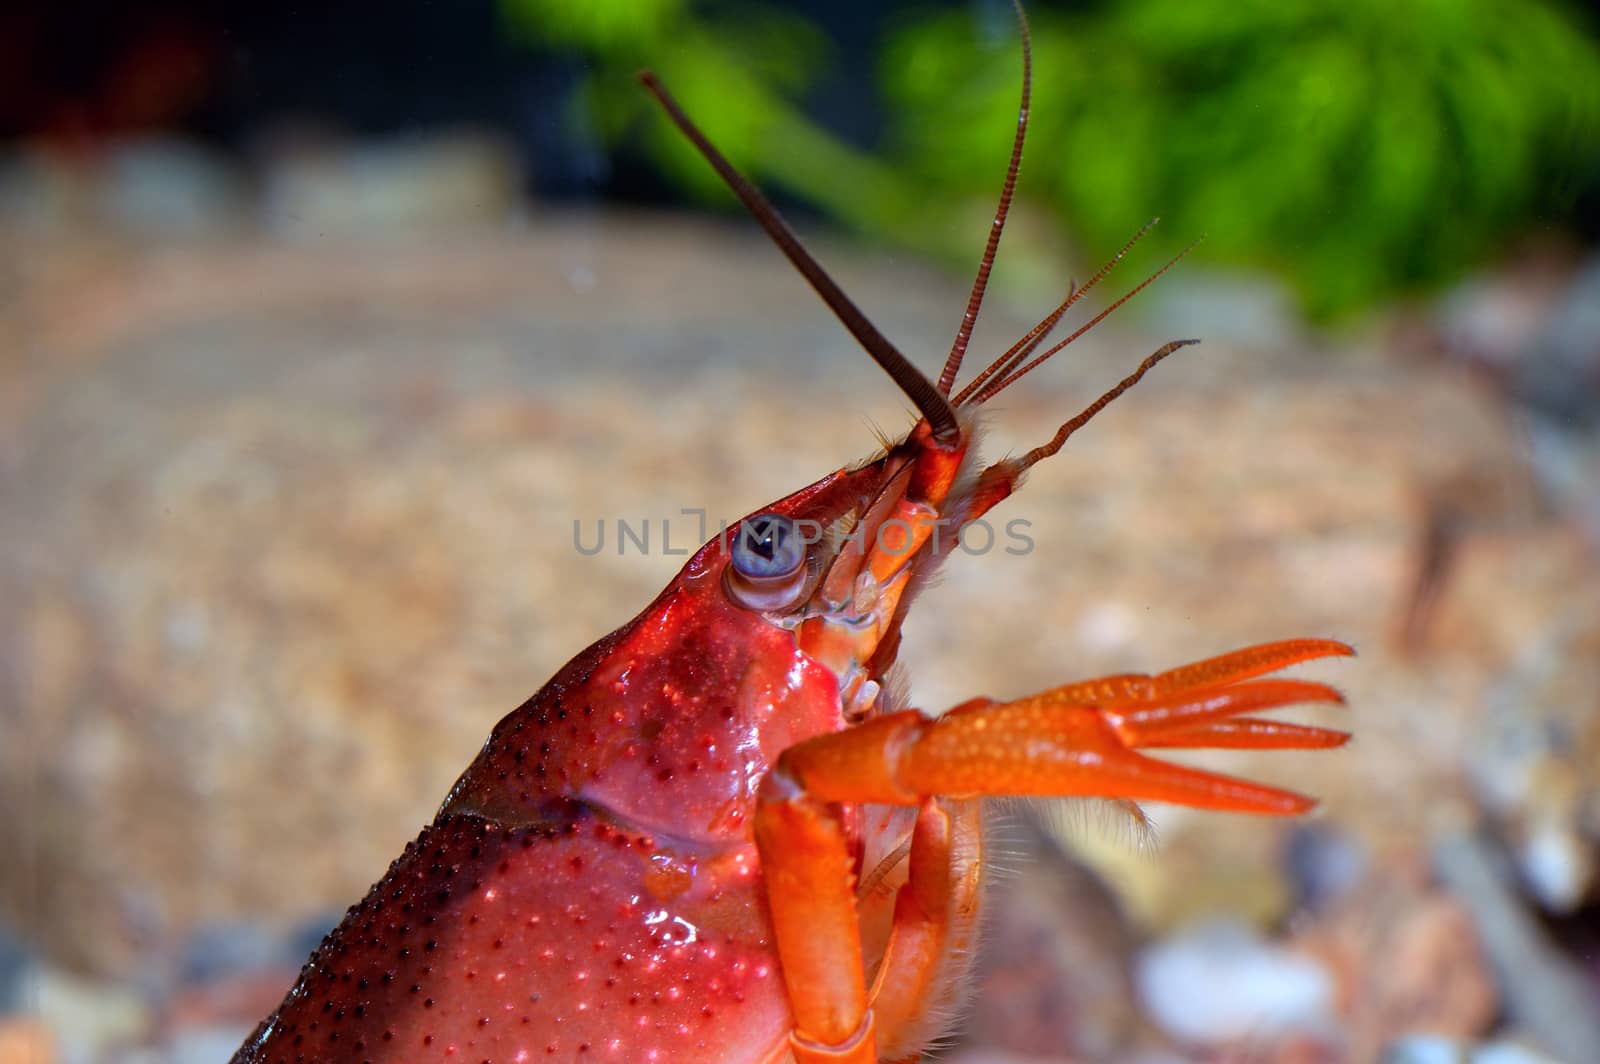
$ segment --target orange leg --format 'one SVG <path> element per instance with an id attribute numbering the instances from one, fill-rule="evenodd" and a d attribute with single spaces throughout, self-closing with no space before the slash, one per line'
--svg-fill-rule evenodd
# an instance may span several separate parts
<path id="1" fill-rule="evenodd" d="M 938 1017 L 954 1006 L 973 958 L 971 946 L 977 923 L 982 871 L 982 810 L 978 804 L 928 798 L 921 805 L 911 838 L 907 881 L 897 894 L 891 932 L 869 997 L 881 1052 L 901 1064 L 914 1064 L 920 1051 L 937 1032 Z"/>
<path id="2" fill-rule="evenodd" d="M 1250 648 L 1153 676 L 1121 675 L 1070 685 L 1016 701 L 972 700 L 932 720 L 913 710 L 879 717 L 849 729 L 816 737 L 786 750 L 763 781 L 754 828 L 796 1029 L 791 1041 L 799 1064 L 876 1061 L 875 1016 L 864 981 L 851 861 L 836 802 L 921 806 L 910 855 L 910 877 L 897 901 L 890 947 L 872 997 L 898 1019 L 931 977 L 942 953 L 950 874 L 948 825 L 931 796 L 1046 795 L 1158 800 L 1217 810 L 1272 815 L 1304 813 L 1315 801 L 1291 792 L 1150 758 L 1136 752 L 1138 747 L 1324 748 L 1345 742 L 1345 733 L 1243 716 L 1297 702 L 1341 702 L 1339 694 L 1327 685 L 1282 679 L 1254 679 L 1295 662 L 1353 652 L 1332 641 L 1300 640 Z"/>

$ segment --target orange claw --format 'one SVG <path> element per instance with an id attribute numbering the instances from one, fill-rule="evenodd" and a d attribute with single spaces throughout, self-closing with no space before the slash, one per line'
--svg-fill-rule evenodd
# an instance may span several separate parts
<path id="1" fill-rule="evenodd" d="M 1287 816 L 1312 809 L 1315 800 L 1286 790 L 1146 757 L 1137 748 L 1322 748 L 1342 745 L 1349 735 L 1334 730 L 1260 719 L 1245 714 L 1303 702 L 1341 703 L 1340 693 L 1322 683 L 1258 677 L 1299 661 L 1353 653 L 1345 644 L 1321 640 L 1298 640 L 1248 648 L 1153 676 L 1124 674 L 1068 685 L 1008 703 L 976 698 L 932 720 L 913 710 L 875 717 L 851 729 L 814 736 L 786 750 L 761 785 L 755 825 L 780 957 L 796 1017 L 795 1056 L 805 1063 L 872 1057 L 874 1011 L 881 1005 L 888 1033 L 902 1024 L 903 998 L 924 988 L 950 924 L 939 899 L 953 896 L 948 863 L 949 829 L 935 798 L 1005 795 L 1078 796 L 1164 801 L 1213 810 Z M 922 806 L 912 846 L 910 877 L 896 904 L 887 975 L 867 993 L 859 977 L 862 959 L 854 892 L 838 810 L 856 802 Z"/>
<path id="2" fill-rule="evenodd" d="M 1256 679 L 1277 669 L 1313 658 L 1353 654 L 1348 645 L 1326 640 L 1293 640 L 1247 648 L 1151 676 L 1127 674 L 1080 682 L 1007 703 L 976 700 L 918 728 L 916 738 L 891 748 L 899 770 L 890 769 L 898 784 L 922 793 L 1076 795 L 1167 801 L 1210 809 L 1277 815 L 1307 811 L 1315 802 L 1291 792 L 1148 758 L 1136 752 L 1140 748 L 1324 748 L 1342 745 L 1349 735 L 1335 730 L 1255 719 L 1246 714 L 1297 703 L 1343 703 L 1342 695 L 1325 684 L 1289 679 Z"/>
<path id="3" fill-rule="evenodd" d="M 1305 661 L 1334 656 L 1355 656 L 1355 650 L 1343 642 L 1321 639 L 1296 639 L 1256 645 L 1170 670 L 1155 677 L 1154 682 L 1164 692 L 1168 693 L 1233 683 L 1263 675 Z"/>
<path id="4" fill-rule="evenodd" d="M 1136 703 L 1126 709 L 1119 705 L 1095 706 L 1129 749 L 1159 745 L 1163 739 L 1194 732 L 1198 728 L 1248 713 L 1298 703 L 1343 703 L 1343 698 L 1335 689 L 1320 683 L 1280 679 L 1244 681 L 1223 687 L 1205 688 Z"/>
<path id="5" fill-rule="evenodd" d="M 1289 792 L 1145 757 L 1138 747 L 1328 747 L 1343 742 L 1342 732 L 1246 719 L 1247 724 L 1229 726 L 1229 718 L 1299 702 L 1342 702 L 1339 692 L 1323 684 L 1283 679 L 1253 680 L 1262 674 L 1309 658 L 1351 654 L 1346 645 L 1325 640 L 1299 640 L 1249 648 L 1153 676 L 1122 675 L 1073 684 L 1007 703 L 976 699 L 931 720 L 914 711 L 879 717 L 851 730 L 818 736 L 786 751 L 774 773 L 776 778 L 820 801 L 915 805 L 927 796 L 1046 795 L 1162 800 L 1212 809 L 1272 814 L 1302 812 L 1315 803 Z"/>
<path id="6" fill-rule="evenodd" d="M 1338 730 L 1246 717 L 1241 717 L 1210 723 L 1144 740 L 1140 745 L 1145 748 L 1199 749 L 1324 749 L 1342 746 L 1350 739 L 1350 733 Z"/>
<path id="7" fill-rule="evenodd" d="M 1083 681 L 1053 689 L 1049 694 L 1061 701 L 1088 704 L 1100 704 L 1119 701 L 1146 701 L 1187 691 L 1194 691 L 1227 685 L 1261 676 L 1304 661 L 1336 656 L 1354 656 L 1355 650 L 1342 642 L 1319 639 L 1297 639 L 1257 645 L 1189 664 L 1158 674 L 1122 674 Z"/>

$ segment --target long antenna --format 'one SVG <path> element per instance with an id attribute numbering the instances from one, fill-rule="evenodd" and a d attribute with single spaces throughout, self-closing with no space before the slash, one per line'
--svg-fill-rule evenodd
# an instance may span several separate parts
<path id="1" fill-rule="evenodd" d="M 961 439 L 961 430 L 948 398 L 873 325 L 808 252 L 785 221 L 753 184 L 746 180 L 704 136 L 650 71 L 643 71 L 638 78 L 656 99 L 674 122 L 751 213 L 764 230 L 861 345 L 907 395 L 928 422 L 935 440 L 944 445 L 954 445 Z"/>
<path id="2" fill-rule="evenodd" d="M 966 385 L 951 401 L 959 407 L 980 389 L 995 375 L 1007 376 L 1032 353 L 1070 308 L 1091 289 L 1095 287 L 1127 253 L 1160 219 L 1154 218 L 1142 228 L 1107 262 L 1081 286 L 1073 284 L 1063 301 L 1031 330 Z"/>
<path id="3" fill-rule="evenodd" d="M 1025 453 L 1015 464 L 1018 473 L 1059 452 L 1069 437 L 1086 424 L 1107 405 L 1138 382 L 1152 367 L 1181 348 L 1199 343 L 1199 339 L 1183 339 L 1168 342 L 1145 359 L 1134 371 L 1088 406 L 1084 410 L 1061 426 L 1051 440 Z"/>
<path id="4" fill-rule="evenodd" d="M 1017 368 L 1008 370 L 1003 377 L 992 380 L 969 399 L 972 403 L 979 404 L 987 401 L 1053 356 L 1087 332 L 1169 270 L 1198 245 L 1200 241 L 1196 240 L 1181 251 L 1166 263 L 1071 334 L 1031 360 Z"/>
<path id="5" fill-rule="evenodd" d="M 964 314 L 938 382 L 938 391 L 948 396 L 954 384 L 974 329 L 1015 189 L 1026 133 L 1030 108 L 1032 75 L 1031 34 L 1028 20 L 1019 0 L 1013 0 L 1020 31 L 1023 55 L 1023 73 L 1021 99 L 1012 149 L 996 212 Z"/>

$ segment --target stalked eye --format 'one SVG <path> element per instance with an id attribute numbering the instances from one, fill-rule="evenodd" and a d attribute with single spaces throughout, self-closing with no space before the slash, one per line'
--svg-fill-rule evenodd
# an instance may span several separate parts
<path id="1" fill-rule="evenodd" d="M 793 522 L 783 514 L 770 513 L 758 515 L 742 523 L 732 546 L 732 563 L 740 575 L 748 579 L 766 579 L 791 576 L 805 561 L 804 544 Z"/>
<path id="2" fill-rule="evenodd" d="M 731 563 L 726 572 L 726 588 L 735 602 L 748 609 L 770 611 L 786 609 L 795 604 L 804 592 L 808 577 L 806 544 L 795 523 L 783 514 L 769 513 L 754 516 L 741 523 L 731 543 Z"/>

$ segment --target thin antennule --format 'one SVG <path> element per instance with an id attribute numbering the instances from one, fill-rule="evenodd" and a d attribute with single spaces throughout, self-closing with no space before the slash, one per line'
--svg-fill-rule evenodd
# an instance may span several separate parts
<path id="1" fill-rule="evenodd" d="M 1070 436 L 1086 424 L 1103 408 L 1135 384 L 1154 366 L 1181 348 L 1199 343 L 1199 339 L 1182 339 L 1168 342 L 1148 357 L 1128 376 L 1093 402 L 1080 413 L 1062 425 L 1050 441 L 1031 450 L 1015 461 L 1015 473 L 1019 473 L 1058 452 Z"/>
<path id="2" fill-rule="evenodd" d="M 1198 245 L 1200 241 L 1196 240 L 1181 251 L 1161 267 L 1068 336 L 1022 366 L 991 382 L 972 397 L 970 401 L 978 405 L 987 401 L 1033 370 L 1097 325 L 1109 315 L 1169 270 Z"/>
<path id="3" fill-rule="evenodd" d="M 1005 376 L 1030 355 L 1071 307 L 1111 271 L 1137 242 L 1145 236 L 1159 221 L 1158 216 L 1148 222 L 1109 260 L 1081 288 L 1072 283 L 1065 299 L 1020 340 L 993 362 L 963 389 L 952 401 L 958 407 L 995 375 Z"/>
<path id="4" fill-rule="evenodd" d="M 661 105 L 673 122 L 691 142 L 843 324 L 911 400 L 929 424 L 934 439 L 944 445 L 953 445 L 961 439 L 961 430 L 949 400 L 865 316 L 802 245 L 797 236 L 757 188 L 742 176 L 698 129 L 649 70 L 639 73 L 639 80 Z"/>
<path id="5" fill-rule="evenodd" d="M 996 212 L 964 314 L 938 382 L 938 391 L 948 396 L 953 386 L 968 346 L 985 293 L 987 284 L 1013 196 L 1021 161 L 1030 110 L 1032 74 L 1031 35 L 1028 20 L 1019 0 L 1013 0 L 1020 31 L 1023 55 L 1023 73 L 1021 99 L 1012 149 Z"/>
<path id="6" fill-rule="evenodd" d="M 1027 357 L 1049 336 L 1066 312 L 1082 294 L 1076 282 L 1071 279 L 1066 297 L 1053 311 L 1040 321 L 963 388 L 952 400 L 953 405 L 960 406 L 970 394 L 980 387 L 997 371 L 1004 367 L 1009 368 Z"/>

